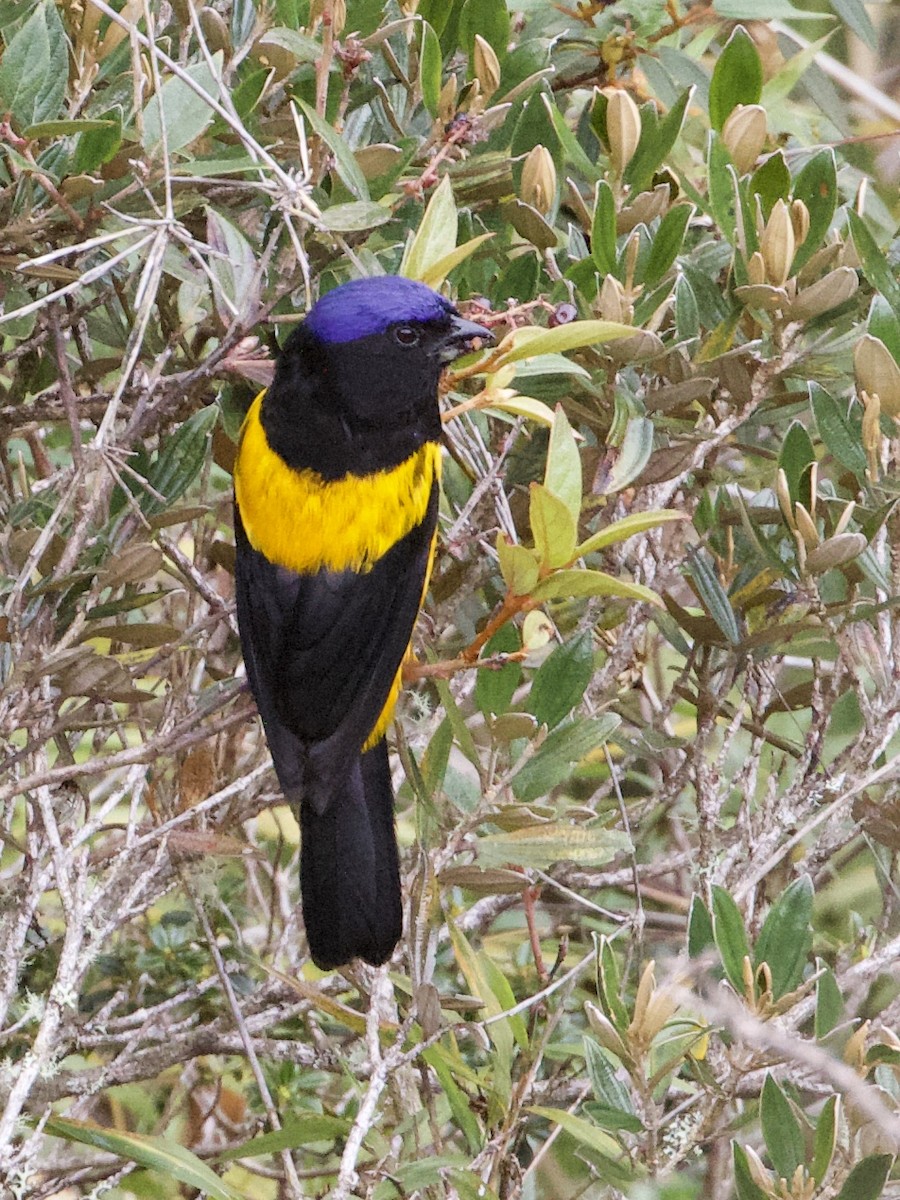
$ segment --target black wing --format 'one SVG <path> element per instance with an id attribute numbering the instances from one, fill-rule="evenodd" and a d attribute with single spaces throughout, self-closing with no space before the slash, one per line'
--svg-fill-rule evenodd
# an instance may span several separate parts
<path id="1" fill-rule="evenodd" d="M 365 573 L 324 571 L 301 575 L 270 562 L 250 545 L 235 507 L 237 608 L 242 647 L 251 687 L 257 702 L 281 785 L 289 801 L 304 799 L 323 811 L 335 789 L 345 779 L 383 708 L 407 648 L 421 602 L 437 515 L 438 485 L 434 483 L 425 517 Z"/>

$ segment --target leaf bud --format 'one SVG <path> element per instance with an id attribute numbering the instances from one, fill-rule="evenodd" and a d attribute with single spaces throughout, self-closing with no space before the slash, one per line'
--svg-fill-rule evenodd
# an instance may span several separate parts
<path id="1" fill-rule="evenodd" d="M 607 116 L 607 132 L 610 148 L 610 156 L 613 169 L 616 175 L 621 176 L 636 151 L 641 135 L 642 123 L 640 111 L 631 96 L 623 89 L 614 89 L 606 92 L 608 97 Z"/>
<path id="2" fill-rule="evenodd" d="M 777 286 L 782 286 L 788 278 L 795 251 L 795 236 L 788 209 L 783 199 L 778 199 L 773 206 L 760 241 L 760 248 L 764 261 L 769 282 Z"/>
<path id="3" fill-rule="evenodd" d="M 443 86 L 439 95 L 438 104 L 438 116 L 442 123 L 446 125 L 452 120 L 456 112 L 456 102 L 458 86 L 456 74 L 451 74 Z"/>
<path id="4" fill-rule="evenodd" d="M 476 34 L 474 39 L 473 60 L 473 73 L 479 82 L 483 99 L 487 102 L 496 91 L 500 82 L 501 72 L 498 58 L 492 46 L 480 34 Z"/>
<path id="5" fill-rule="evenodd" d="M 859 340 L 854 349 L 854 363 L 857 388 L 879 398 L 882 411 L 892 417 L 900 417 L 900 368 L 885 344 L 879 339 L 869 334 L 865 334 Z"/>
<path id="6" fill-rule="evenodd" d="M 880 399 L 877 394 L 871 395 L 862 389 L 859 394 L 864 410 L 861 426 L 862 445 L 867 457 L 867 475 L 871 483 L 878 482 L 880 475 L 882 436 L 880 423 L 881 407 Z"/>
<path id="7" fill-rule="evenodd" d="M 521 199 L 535 208 L 542 214 L 546 214 L 552 206 L 555 198 L 557 181 L 556 171 L 552 157 L 544 145 L 537 144 L 527 155 L 523 166 L 520 184 L 520 193 Z"/>
<path id="8" fill-rule="evenodd" d="M 855 293 L 859 285 L 857 273 L 849 267 L 840 267 L 828 273 L 811 285 L 802 289 L 790 306 L 789 316 L 793 320 L 808 320 L 844 303 Z"/>
<path id="9" fill-rule="evenodd" d="M 765 283 L 765 263 L 761 253 L 759 251 L 755 251 L 748 260 L 747 267 L 748 280 L 750 285 L 760 285 Z"/>
<path id="10" fill-rule="evenodd" d="M 623 323 L 630 323 L 630 313 L 622 284 L 612 274 L 607 274 L 600 288 L 596 307 L 601 319 Z"/>
<path id="11" fill-rule="evenodd" d="M 722 140 L 740 174 L 748 173 L 755 164 L 764 145 L 767 133 L 766 110 L 759 104 L 746 105 L 738 104 L 731 112 L 722 129 Z"/>
<path id="12" fill-rule="evenodd" d="M 865 534 L 850 531 L 827 539 L 808 553 L 806 561 L 806 569 L 812 574 L 820 574 L 851 561 L 864 551 L 868 544 Z"/>

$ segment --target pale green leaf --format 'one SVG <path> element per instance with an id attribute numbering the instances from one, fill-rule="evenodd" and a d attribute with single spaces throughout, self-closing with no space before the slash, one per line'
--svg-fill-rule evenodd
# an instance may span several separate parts
<path id="1" fill-rule="evenodd" d="M 429 201 L 417 231 L 405 251 L 399 273 L 409 278 L 424 281 L 427 274 L 456 249 L 458 229 L 458 214 L 449 175 L 444 175 Z"/>

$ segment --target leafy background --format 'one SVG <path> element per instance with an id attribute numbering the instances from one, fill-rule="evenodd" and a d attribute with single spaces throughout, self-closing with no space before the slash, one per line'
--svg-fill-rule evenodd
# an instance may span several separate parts
<path id="1" fill-rule="evenodd" d="M 52 3 L 0 2 L 0 380 L 2 856 L 0 860 L 0 1190 L 13 1196 L 377 1197 L 872 1197 L 897 1194 L 898 1063 L 900 644 L 897 491 L 900 343 L 895 12 L 856 0 L 578 3 L 492 0 Z M 390 969 L 321 974 L 308 961 L 297 904 L 297 824 L 283 806 L 242 676 L 232 603 L 231 463 L 242 411 L 271 374 L 271 352 L 320 291 L 356 274 L 398 270 L 444 288 L 498 333 L 499 348 L 456 365 L 445 394 L 446 469 L 438 562 L 394 739 L 408 934 Z"/>

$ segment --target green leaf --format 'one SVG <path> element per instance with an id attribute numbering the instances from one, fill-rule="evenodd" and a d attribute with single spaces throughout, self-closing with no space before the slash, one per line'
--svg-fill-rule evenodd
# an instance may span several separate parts
<path id="1" fill-rule="evenodd" d="M 865 1158 L 852 1168 L 836 1200 L 879 1200 L 893 1163 L 893 1157 L 889 1155 L 873 1155 Z"/>
<path id="2" fill-rule="evenodd" d="M 612 713 L 598 718 L 581 718 L 558 727 L 549 734 L 534 756 L 523 765 L 512 778 L 511 785 L 514 795 L 520 800 L 527 803 L 549 794 L 553 788 L 571 775 L 572 764 L 576 763 L 591 751 L 599 749 L 620 724 L 620 719 Z"/>
<path id="3" fill-rule="evenodd" d="M 481 1148 L 484 1140 L 480 1125 L 473 1111 L 471 1102 L 468 1096 L 458 1085 L 453 1077 L 452 1068 L 440 1045 L 434 1045 L 424 1050 L 421 1057 L 435 1072 L 446 1097 L 455 1123 L 462 1130 L 471 1153 L 476 1154 Z"/>
<path id="4" fill-rule="evenodd" d="M 777 1175 L 790 1180 L 798 1166 L 805 1161 L 805 1145 L 802 1130 L 789 1100 L 772 1075 L 767 1073 L 760 1098 L 760 1114 L 763 1136 L 768 1154 Z"/>
<path id="5" fill-rule="evenodd" d="M 726 975 L 738 994 L 744 995 L 744 959 L 750 957 L 750 949 L 742 916 L 730 894 L 719 885 L 712 885 L 712 919 L 715 942 L 721 956 Z"/>
<path id="6" fill-rule="evenodd" d="M 635 331 L 632 327 L 614 322 L 598 320 L 578 320 L 552 328 L 524 327 L 517 329 L 503 339 L 501 346 L 503 353 L 495 360 L 493 369 L 497 370 L 501 365 L 549 353 L 560 353 L 588 346 L 600 346 L 623 337 L 633 336 Z"/>
<path id="7" fill-rule="evenodd" d="M 317 40 L 302 33 L 296 29 L 283 26 L 276 26 L 265 31 L 261 36 L 258 43 L 263 50 L 267 44 L 278 46 L 287 51 L 300 63 L 315 63 L 320 57 L 322 53 L 322 46 Z"/>
<path id="8" fill-rule="evenodd" d="M 280 1129 L 253 1137 L 235 1146 L 230 1147 L 215 1156 L 217 1163 L 278 1153 L 285 1149 L 291 1149 L 321 1141 L 331 1142 L 346 1135 L 352 1123 L 346 1118 L 312 1112 L 295 1114 L 287 1118 Z"/>
<path id="9" fill-rule="evenodd" d="M 612 495 L 622 490 L 631 484 L 645 468 L 653 451 L 654 427 L 652 420 L 647 418 L 634 416 L 627 420 L 624 434 L 615 447 L 617 451 L 613 463 L 595 489 L 598 495 Z"/>
<path id="10" fill-rule="evenodd" d="M 591 256 L 601 274 L 615 274 L 617 262 L 616 227 L 616 212 L 615 199 L 610 185 L 604 181 L 597 184 L 596 199 L 592 221 L 591 236 Z"/>
<path id="11" fill-rule="evenodd" d="M 522 666 L 517 662 L 511 662 L 498 669 L 480 668 L 477 673 L 475 687 L 475 701 L 481 711 L 486 714 L 501 715 L 508 711 L 513 696 L 522 678 Z M 512 653 L 521 649 L 521 639 L 516 627 L 511 623 L 500 628 L 484 647 L 483 658 L 505 653 Z"/>
<path id="12" fill-rule="evenodd" d="M 896 314 L 900 318 L 900 286 L 891 267 L 864 222 L 852 209 L 847 209 L 847 217 L 855 247 L 860 259 L 867 281 L 880 292 Z"/>
<path id="13" fill-rule="evenodd" d="M 241 231 L 221 214 L 208 207 L 207 212 L 207 240 L 211 253 L 208 260 L 209 274 L 216 284 L 213 288 L 213 301 L 222 324 L 227 328 L 235 321 L 255 314 L 259 291 L 255 252 Z"/>
<path id="14" fill-rule="evenodd" d="M 7 44 L 0 62 L 0 112 L 9 113 L 16 128 L 21 130 L 58 116 L 64 102 L 68 78 L 68 55 L 66 35 L 55 4 L 47 0 L 37 6 L 28 19 Z"/>
<path id="15" fill-rule="evenodd" d="M 631 514 L 594 533 L 577 547 L 575 553 L 579 558 L 626 540 L 631 537 L 666 523 L 674 521 L 683 521 L 689 519 L 687 514 L 673 510 L 647 510 Z"/>
<path id="16" fill-rule="evenodd" d="M 689 204 L 676 204 L 663 218 L 654 237 L 644 270 L 644 283 L 652 287 L 659 282 L 671 267 L 682 248 L 687 227 L 695 211 L 694 206 Z"/>
<path id="17" fill-rule="evenodd" d="M 77 174 L 89 174 L 111 160 L 118 151 L 122 143 L 122 107 L 115 107 L 96 122 L 90 122 L 95 128 L 81 132 L 73 156 L 73 172 Z"/>
<path id="18" fill-rule="evenodd" d="M 487 958 L 484 952 L 476 953 L 458 926 L 451 920 L 447 924 L 455 957 L 472 996 L 481 1000 L 485 1016 L 498 1018 L 504 1010 L 504 1006 L 494 992 L 485 969 Z M 491 1022 L 485 1028 L 497 1051 L 500 1069 L 507 1074 L 511 1065 L 514 1041 L 512 1027 L 508 1018 L 501 1018 Z"/>
<path id="19" fill-rule="evenodd" d="M 813 896 L 813 885 L 810 876 L 805 874 L 792 882 L 780 895 L 769 911 L 759 936 L 755 950 L 755 967 L 767 962 L 771 971 L 773 996 L 776 1000 L 796 987 L 801 981 L 812 941 L 811 921 Z"/>
<path id="20" fill-rule="evenodd" d="M 586 1035 L 583 1039 L 584 1052 L 587 1072 L 596 1102 L 609 1109 L 634 1116 L 634 1109 L 630 1093 L 626 1087 L 618 1077 L 612 1065 L 598 1044 Z"/>
<path id="21" fill-rule="evenodd" d="M 715 944 L 715 939 L 712 919 L 705 903 L 699 895 L 694 894 L 691 899 L 688 920 L 687 945 L 688 953 L 691 958 L 699 957 L 704 951 Z"/>
<path id="22" fill-rule="evenodd" d="M 675 312 L 676 334 L 679 341 L 687 342 L 700 337 L 700 328 L 699 311 L 695 294 L 690 282 L 685 274 L 679 274 L 675 289 Z"/>
<path id="23" fill-rule="evenodd" d="M 422 280 L 432 266 L 456 248 L 458 232 L 458 213 L 453 194 L 450 176 L 445 174 L 431 196 L 416 233 L 405 251 L 399 273 L 409 278 Z"/>
<path id="24" fill-rule="evenodd" d="M 828 1097 L 820 1113 L 815 1130 L 813 1157 L 810 1172 L 817 1185 L 821 1185 L 831 1163 L 837 1139 L 838 1125 L 838 1111 L 839 1097 L 835 1094 Z"/>
<path id="25" fill-rule="evenodd" d="M 732 645 L 737 645 L 741 640 L 741 631 L 737 616 L 719 579 L 713 564 L 706 552 L 699 549 L 690 556 L 687 570 L 694 583 L 699 598 L 718 627 Z"/>
<path id="26" fill-rule="evenodd" d="M 446 277 L 453 269 L 472 255 L 478 247 L 495 236 L 492 232 L 488 232 L 477 236 L 456 247 L 441 258 L 431 264 L 424 272 L 421 281 L 436 289 L 440 287 Z"/>
<path id="27" fill-rule="evenodd" d="M 163 130 L 165 130 L 165 152 L 172 154 L 190 145 L 204 132 L 215 116 L 214 110 L 207 101 L 179 76 L 172 76 L 166 80 L 159 92 L 151 97 L 144 109 L 142 144 L 149 155 L 163 152 Z M 205 61 L 184 68 L 184 73 L 213 99 L 218 99 L 220 86 L 219 79 L 223 58 L 222 52 L 218 51 L 213 57 L 215 75 Z"/>
<path id="28" fill-rule="evenodd" d="M 657 594 L 645 586 L 617 578 L 604 572 L 586 569 L 556 570 L 529 590 L 532 598 L 540 601 L 580 597 L 611 596 L 662 607 L 662 602 Z"/>
<path id="29" fill-rule="evenodd" d="M 852 420 L 849 414 L 847 401 L 838 401 L 815 381 L 809 381 L 809 392 L 811 404 L 819 434 L 826 447 L 840 465 L 851 471 L 861 480 L 865 479 L 867 460 L 862 445 L 861 420 Z"/>
<path id="30" fill-rule="evenodd" d="M 682 92 L 663 118 L 657 121 L 655 108 L 652 103 L 641 107 L 642 129 L 637 149 L 624 173 L 624 181 L 634 194 L 644 191 L 650 186 L 654 174 L 661 166 L 674 145 L 681 131 L 688 105 L 695 89 L 691 86 Z"/>
<path id="31" fill-rule="evenodd" d="M 811 468 L 816 459 L 815 449 L 807 431 L 799 421 L 793 421 L 784 438 L 777 465 L 784 470 L 792 503 L 801 502 L 808 510 L 812 512 L 811 493 Z"/>
<path id="32" fill-rule="evenodd" d="M 598 1159 L 605 1183 L 622 1185 L 631 1182 L 636 1176 L 636 1169 L 630 1166 L 622 1148 L 616 1140 L 593 1124 L 562 1109 L 540 1106 L 531 1106 L 527 1111 L 560 1126 L 575 1139 L 579 1146 L 586 1148 Z"/>
<path id="33" fill-rule="evenodd" d="M 778 150 L 766 158 L 750 179 L 748 192 L 750 196 L 759 195 L 764 218 L 768 219 L 774 205 L 778 199 L 788 201 L 790 195 L 791 177 L 782 151 Z"/>
<path id="34" fill-rule="evenodd" d="M 737 1142 L 732 1142 L 735 1183 L 738 1200 L 769 1200 L 768 1195 L 755 1181 L 749 1167 L 746 1152 Z"/>
<path id="35" fill-rule="evenodd" d="M 716 132 L 711 132 L 709 136 L 707 163 L 708 191 L 709 204 L 720 232 L 726 240 L 737 245 L 739 224 L 736 210 L 738 178 L 733 164 L 727 151 Z"/>
<path id="36" fill-rule="evenodd" d="M 577 539 L 577 528 L 575 519 L 565 503 L 541 484 L 531 483 L 530 488 L 529 518 L 537 556 L 542 567 L 549 568 L 563 566 L 572 560 Z"/>
<path id="37" fill-rule="evenodd" d="M 809 230 L 803 243 L 797 248 L 791 270 L 795 274 L 823 244 L 834 214 L 838 198 L 838 186 L 834 151 L 829 147 L 818 152 L 803 167 L 793 184 L 793 198 L 802 201 L 806 206 L 810 215 Z"/>
<path id="38" fill-rule="evenodd" d="M 528 709 L 540 723 L 552 728 L 561 722 L 581 700 L 593 673 L 593 639 L 590 631 L 585 631 L 568 641 L 556 647 L 540 667 L 533 681 L 529 697 Z"/>
<path id="39" fill-rule="evenodd" d="M 466 0 L 461 13 L 459 27 L 459 44 L 471 58 L 475 35 L 479 34 L 491 45 L 501 63 L 506 56 L 510 35 L 510 17 L 505 0 Z"/>
<path id="40" fill-rule="evenodd" d="M 877 338 L 883 342 L 896 362 L 900 363 L 900 314 L 895 313 L 885 299 L 880 295 L 876 293 L 872 300 L 867 320 L 867 330 L 870 335 Z"/>
<path id="41" fill-rule="evenodd" d="M 436 119 L 438 115 L 440 93 L 442 85 L 442 71 L 443 59 L 439 39 L 434 29 L 428 21 L 422 21 L 422 32 L 419 69 L 419 80 L 422 91 L 423 102 L 432 119 Z"/>
<path id="42" fill-rule="evenodd" d="M 878 37 L 867 11 L 863 0 L 831 0 L 831 6 L 836 14 L 860 39 L 867 47 L 873 51 L 877 49 Z"/>
<path id="43" fill-rule="evenodd" d="M 600 866 L 610 863 L 618 854 L 629 852 L 632 848 L 630 840 L 624 832 L 597 825 L 590 827 L 567 824 L 540 824 L 522 827 L 504 833 L 487 835 L 478 838 L 476 845 L 478 859 L 485 866 L 501 867 L 509 865 L 547 870 L 556 862 L 570 861 L 583 866 Z"/>
<path id="44" fill-rule="evenodd" d="M 85 1144 L 159 1173 L 168 1179 L 200 1190 L 215 1200 L 241 1200 L 240 1193 L 225 1183 L 200 1159 L 189 1150 L 168 1139 L 110 1129 L 90 1122 L 52 1115 L 43 1127 L 43 1132 L 69 1141 Z"/>
<path id="45" fill-rule="evenodd" d="M 823 960 L 817 960 L 816 1001 L 814 1027 L 816 1040 L 821 1040 L 837 1026 L 844 1014 L 844 1004 L 842 995 L 833 972 Z"/>
<path id="46" fill-rule="evenodd" d="M 720 18 L 728 20 L 820 20 L 829 15 L 824 12 L 799 9 L 788 0 L 716 0 L 715 11 Z"/>
<path id="47" fill-rule="evenodd" d="M 714 129 L 720 131 L 731 112 L 738 104 L 749 105 L 759 103 L 762 92 L 763 78 L 762 66 L 756 46 L 744 28 L 739 25 L 734 30 L 715 64 L 709 90 L 709 108 L 710 122 Z"/>
<path id="48" fill-rule="evenodd" d="M 586 179 L 592 182 L 599 180 L 602 173 L 586 154 L 574 134 L 569 128 L 553 97 L 545 92 L 541 92 L 541 98 L 546 107 L 551 121 L 567 160 Z"/>
<path id="49" fill-rule="evenodd" d="M 366 201 L 370 199 L 367 183 L 360 167 L 349 146 L 342 136 L 307 103 L 301 98 L 298 102 L 306 119 L 315 133 L 328 147 L 333 153 L 335 161 L 335 171 L 343 183 L 357 200 Z"/>
<path id="50" fill-rule="evenodd" d="M 528 595 L 539 581 L 539 563 L 535 552 L 519 544 L 509 542 L 505 534 L 499 532 L 496 545 L 501 574 L 509 590 L 515 595 Z"/>
<path id="51" fill-rule="evenodd" d="M 378 227 L 389 222 L 392 217 L 390 209 L 370 201 L 353 201 L 330 206 L 322 212 L 322 222 L 325 228 L 334 232 L 360 232 Z"/>
<path id="52" fill-rule="evenodd" d="M 196 479 L 206 458 L 210 435 L 216 423 L 219 410 L 215 404 L 201 409 L 181 425 L 172 436 L 165 441 L 147 475 L 147 480 L 151 487 L 164 498 L 165 504 L 150 493 L 142 502 L 142 509 L 147 515 L 161 512 L 165 506 L 178 500 Z"/>
<path id="53" fill-rule="evenodd" d="M 580 514 L 582 499 L 582 472 L 580 455 L 571 426 L 561 405 L 557 405 L 551 430 L 543 485 L 565 504 L 576 522 Z"/>

